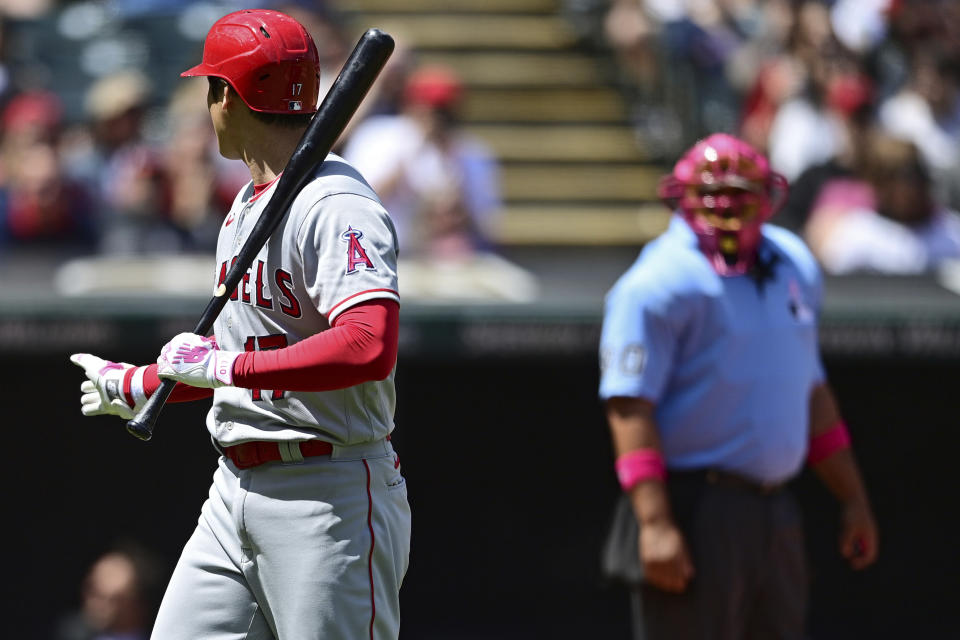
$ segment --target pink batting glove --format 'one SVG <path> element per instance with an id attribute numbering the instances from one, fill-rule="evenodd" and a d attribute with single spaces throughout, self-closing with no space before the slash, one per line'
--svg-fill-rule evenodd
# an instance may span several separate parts
<path id="1" fill-rule="evenodd" d="M 217 388 L 231 385 L 233 381 L 233 365 L 240 352 L 223 351 L 219 349 L 215 339 L 191 333 L 180 333 L 164 346 L 158 359 L 158 377 L 175 380 L 191 386 L 205 388 Z"/>

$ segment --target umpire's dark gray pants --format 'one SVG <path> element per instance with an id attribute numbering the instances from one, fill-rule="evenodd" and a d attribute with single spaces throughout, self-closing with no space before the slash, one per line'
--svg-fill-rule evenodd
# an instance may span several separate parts
<path id="1" fill-rule="evenodd" d="M 786 489 L 766 496 L 749 488 L 706 483 L 680 523 L 692 552 L 696 574 L 684 594 L 670 594 L 648 586 L 630 593 L 635 640 L 793 640 L 802 638 L 807 602 L 808 580 L 800 509 L 793 497 Z"/>

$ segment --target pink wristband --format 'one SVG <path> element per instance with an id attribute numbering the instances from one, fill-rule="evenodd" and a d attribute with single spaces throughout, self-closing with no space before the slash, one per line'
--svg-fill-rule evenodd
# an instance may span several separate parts
<path id="1" fill-rule="evenodd" d="M 846 424 L 841 420 L 826 431 L 810 439 L 807 461 L 808 465 L 815 465 L 823 461 L 828 458 L 836 452 L 840 450 L 849 448 L 851 444 L 851 439 Z"/>
<path id="2" fill-rule="evenodd" d="M 615 468 L 620 485 L 624 491 L 628 491 L 642 481 L 653 479 L 663 481 L 666 477 L 666 469 L 664 460 L 661 453 L 654 449 L 640 449 L 625 453 L 618 457 L 615 463 Z"/>

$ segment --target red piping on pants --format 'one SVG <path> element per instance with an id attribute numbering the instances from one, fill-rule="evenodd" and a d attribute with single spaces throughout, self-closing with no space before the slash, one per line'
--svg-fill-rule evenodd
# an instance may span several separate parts
<path id="1" fill-rule="evenodd" d="M 370 483 L 371 479 L 369 466 L 365 458 L 363 462 L 366 472 L 367 481 L 366 486 L 368 501 L 368 528 L 370 533 L 371 539 L 368 562 L 368 572 L 370 584 L 371 604 L 370 639 L 373 640 L 374 636 L 374 626 L 376 614 L 374 585 L 373 574 L 373 557 L 375 545 L 375 536 L 372 521 L 372 508 L 373 510 L 372 495 L 370 489 Z"/>

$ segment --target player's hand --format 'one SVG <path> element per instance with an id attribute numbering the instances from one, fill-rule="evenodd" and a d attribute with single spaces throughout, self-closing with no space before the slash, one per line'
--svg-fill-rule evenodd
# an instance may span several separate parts
<path id="1" fill-rule="evenodd" d="M 664 519 L 651 522 L 645 522 L 640 526 L 639 549 L 644 578 L 650 584 L 665 591 L 679 593 L 685 590 L 694 573 L 693 563 L 682 534 L 673 521 Z"/>
<path id="2" fill-rule="evenodd" d="M 842 525 L 840 540 L 840 551 L 854 570 L 864 569 L 875 561 L 878 553 L 878 535 L 877 526 L 869 504 L 862 500 L 854 500 L 844 504 L 842 512 Z"/>
<path id="3" fill-rule="evenodd" d="M 115 415 L 128 420 L 134 417 L 140 407 L 132 407 L 127 403 L 123 390 L 123 380 L 127 371 L 135 366 L 125 363 L 115 363 L 87 353 L 77 353 L 70 357 L 71 362 L 83 368 L 88 379 L 81 384 L 81 411 L 84 416 Z"/>
<path id="4" fill-rule="evenodd" d="M 233 380 L 233 365 L 240 352 L 221 351 L 214 338 L 205 337 L 192 333 L 180 333 L 164 346 L 158 359 L 158 377 L 175 380 L 194 387 L 215 388 L 231 385 Z"/>

